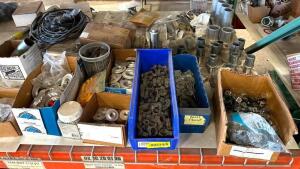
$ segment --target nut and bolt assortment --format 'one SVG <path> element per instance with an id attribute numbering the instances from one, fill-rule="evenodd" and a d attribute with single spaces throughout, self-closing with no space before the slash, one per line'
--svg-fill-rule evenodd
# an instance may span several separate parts
<path id="1" fill-rule="evenodd" d="M 109 86 L 112 87 L 118 88 L 131 89 L 132 87 L 132 81 L 134 77 L 135 58 L 132 58 L 130 57 L 126 59 L 126 62 L 120 63 L 116 63 L 114 67 L 112 69 L 112 74 L 110 80 Z"/>
<path id="2" fill-rule="evenodd" d="M 150 71 L 146 72 L 141 75 L 140 92 L 139 110 L 137 126 L 138 136 L 143 138 L 148 137 L 171 137 L 173 129 L 172 130 L 171 115 L 170 117 L 171 111 L 170 88 L 168 72 L 168 68 L 166 66 L 154 65 Z"/>
<path id="3" fill-rule="evenodd" d="M 119 110 L 119 111 L 115 109 L 109 108 L 98 108 L 97 111 L 93 117 L 93 120 L 100 123 L 108 123 L 106 122 L 112 123 L 119 122 L 123 123 L 127 121 L 129 112 L 129 110 Z"/>
<path id="4" fill-rule="evenodd" d="M 277 131 L 276 127 L 270 116 L 270 111 L 267 107 L 267 103 L 266 98 L 262 97 L 253 97 L 249 96 L 244 93 L 238 95 L 234 93 L 230 90 L 224 90 L 223 94 L 224 98 L 224 102 L 225 108 L 227 113 L 235 112 L 254 113 L 258 114 L 264 118 L 265 118 L 268 123 L 273 127 L 275 131 Z"/>
<path id="5" fill-rule="evenodd" d="M 177 70 L 176 69 L 175 74 L 176 91 L 177 99 L 179 107 L 186 108 L 193 108 L 197 107 L 197 104 L 195 98 L 195 92 L 196 94 L 195 87 L 195 81 L 193 73 L 189 70 L 185 72 L 179 71 L 181 70 Z"/>

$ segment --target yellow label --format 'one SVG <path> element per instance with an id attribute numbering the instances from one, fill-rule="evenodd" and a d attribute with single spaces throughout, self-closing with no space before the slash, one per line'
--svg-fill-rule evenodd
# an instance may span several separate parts
<path id="1" fill-rule="evenodd" d="M 206 120 L 205 119 L 203 116 L 185 115 L 184 118 L 184 124 L 187 125 L 204 125 Z"/>
<path id="2" fill-rule="evenodd" d="M 153 149 L 156 148 L 169 148 L 171 146 L 170 143 L 171 142 L 139 142 L 138 145 L 138 147 L 143 148 Z"/>

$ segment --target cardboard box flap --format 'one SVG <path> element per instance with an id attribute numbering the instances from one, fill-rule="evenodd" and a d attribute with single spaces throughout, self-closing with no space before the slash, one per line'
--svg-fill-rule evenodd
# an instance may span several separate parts
<path id="1" fill-rule="evenodd" d="M 13 40 L 9 40 L 7 41 L 6 41 L 0 45 L 0 57 L 11 57 L 11 55 L 20 42 L 20 41 Z"/>

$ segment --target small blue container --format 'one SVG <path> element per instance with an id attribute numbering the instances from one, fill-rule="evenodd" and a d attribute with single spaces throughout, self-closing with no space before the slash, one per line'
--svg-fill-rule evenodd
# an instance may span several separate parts
<path id="1" fill-rule="evenodd" d="M 57 111 L 60 106 L 60 102 L 59 100 L 54 102 L 56 103 L 51 107 L 47 107 L 39 108 L 39 110 L 41 114 L 42 120 L 43 118 L 44 125 L 46 129 L 48 135 L 52 135 L 61 136 L 61 133 L 57 123 L 58 118 Z"/>
<path id="2" fill-rule="evenodd" d="M 211 117 L 211 111 L 209 106 L 207 94 L 204 86 L 199 67 L 197 62 L 197 58 L 195 56 L 186 54 L 181 54 L 173 57 L 174 66 L 174 70 L 180 70 L 184 72 L 190 70 L 191 70 L 194 75 L 195 81 L 196 96 L 196 100 L 198 107 L 196 108 L 179 108 L 180 131 L 182 133 L 203 133 L 208 125 L 210 121 Z"/>
<path id="3" fill-rule="evenodd" d="M 137 55 L 135 67 L 135 74 L 133 84 L 133 89 L 131 99 L 130 108 L 130 112 L 128 120 L 128 137 L 131 144 L 132 149 L 135 150 L 170 150 L 176 149 L 178 143 L 179 135 L 179 123 L 177 102 L 176 95 L 176 91 L 174 77 L 173 65 L 172 56 L 172 51 L 169 49 L 137 49 Z M 154 65 L 160 65 L 167 66 L 169 71 L 170 88 L 171 106 L 171 115 L 173 130 L 173 136 L 168 138 L 137 138 L 137 129 L 138 109 L 139 105 L 140 83 L 140 78 L 141 74 L 150 70 Z"/>

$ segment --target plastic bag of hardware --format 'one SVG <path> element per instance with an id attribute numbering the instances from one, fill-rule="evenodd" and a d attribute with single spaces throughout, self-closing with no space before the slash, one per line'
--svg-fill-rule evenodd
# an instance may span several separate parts
<path id="1" fill-rule="evenodd" d="M 4 122 L 7 121 L 12 114 L 12 109 L 11 105 L 7 104 L 1 104 L 0 102 L 0 122 Z"/>
<path id="2" fill-rule="evenodd" d="M 70 70 L 66 56 L 66 52 L 64 52 L 60 54 L 50 53 L 46 52 L 43 57 L 43 64 L 41 72 L 37 77 L 32 80 L 32 84 L 35 85 L 40 84 L 41 86 L 41 88 L 45 88 L 50 87 L 55 85 L 60 86 L 61 83 L 63 78 L 66 74 L 70 73 Z"/>
<path id="3" fill-rule="evenodd" d="M 263 117 L 257 114 L 253 113 L 231 113 L 228 125 L 227 135 L 230 141 L 236 144 L 246 146 L 250 146 L 258 148 L 267 149 L 276 152 L 288 152 L 286 148 L 279 137 L 276 133 L 275 131 Z"/>

